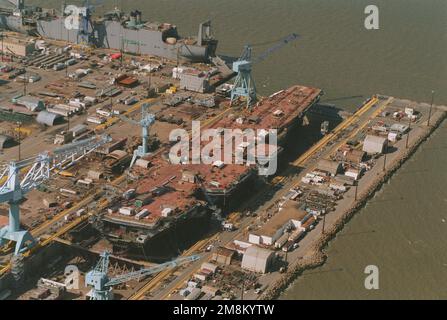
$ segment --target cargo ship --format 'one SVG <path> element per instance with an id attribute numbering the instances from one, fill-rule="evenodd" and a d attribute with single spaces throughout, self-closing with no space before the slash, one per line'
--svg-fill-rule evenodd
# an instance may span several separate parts
<path id="1" fill-rule="evenodd" d="M 73 20 L 68 15 L 59 13 L 54 9 L 46 9 L 34 6 L 26 6 L 24 0 L 0 0 L 0 28 L 6 29 L 44 38 L 64 41 L 77 44 L 119 50 L 132 54 L 144 54 L 156 56 L 172 60 L 181 59 L 196 62 L 207 62 L 215 56 L 218 41 L 211 35 L 211 21 L 200 23 L 197 37 L 181 37 L 175 24 L 151 22 L 143 20 L 141 11 L 135 10 L 127 14 L 116 8 L 112 11 L 96 17 L 92 15 L 89 7 L 80 8 L 80 15 Z M 62 7 L 62 12 L 65 12 L 65 7 Z M 69 21 L 69 27 L 65 26 Z"/>
<path id="2" fill-rule="evenodd" d="M 168 156 L 168 150 L 162 150 L 146 159 L 147 167 L 134 166 L 131 174 L 134 181 L 127 193 L 97 219 L 93 225 L 114 245 L 114 249 L 126 254 L 148 258 L 166 256 L 170 251 L 174 255 L 179 253 L 174 251 L 203 234 L 209 229 L 213 216 L 222 219 L 220 214 L 230 207 L 236 207 L 248 194 L 252 189 L 250 185 L 260 177 L 258 164 L 224 164 L 222 160 L 208 164 L 198 164 L 186 163 L 174 164 Z M 318 102 L 323 92 L 319 89 L 297 85 L 262 99 L 251 109 L 236 110 L 208 128 L 250 129 L 276 129 L 278 133 L 278 145 L 270 146 L 268 155 L 279 150 L 287 142 L 294 127 L 301 125 L 305 113 Z"/>

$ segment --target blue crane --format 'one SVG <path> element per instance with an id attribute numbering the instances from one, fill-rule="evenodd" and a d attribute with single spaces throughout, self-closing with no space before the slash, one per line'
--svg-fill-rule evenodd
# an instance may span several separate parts
<path id="1" fill-rule="evenodd" d="M 151 105 L 147 103 L 143 103 L 141 107 L 141 120 L 139 121 L 133 120 L 127 117 L 121 116 L 120 117 L 121 120 L 140 126 L 141 126 L 142 130 L 142 145 L 137 148 L 134 152 L 132 160 L 130 164 L 130 169 L 134 164 L 138 157 L 139 158 L 149 155 L 148 145 L 149 135 L 149 130 L 152 125 L 155 121 L 155 115 L 147 111 Z"/>
<path id="2" fill-rule="evenodd" d="M 43 153 L 31 158 L 17 162 L 11 161 L 6 169 L 0 175 L 0 181 L 4 181 L 0 186 L 0 203 L 9 203 L 9 224 L 0 230 L 0 246 L 5 245 L 7 241 L 12 241 L 16 242 L 15 251 L 16 255 L 26 249 L 26 244 L 33 245 L 35 241 L 30 233 L 26 230 L 21 230 L 20 225 L 20 214 L 19 205 L 23 201 L 26 194 L 48 180 L 53 172 L 65 169 L 72 165 L 88 154 L 104 144 L 111 141 L 110 136 L 106 135 L 99 137 L 94 137 L 77 142 L 54 150 L 51 155 L 47 152 Z M 30 168 L 21 181 L 21 169 Z"/>
<path id="3" fill-rule="evenodd" d="M 124 283 L 131 280 L 136 279 L 160 272 L 166 269 L 176 267 L 185 263 L 196 261 L 200 259 L 200 255 L 194 255 L 186 257 L 182 257 L 172 261 L 167 262 L 148 268 L 146 268 L 117 276 L 113 278 L 109 278 L 108 273 L 109 260 L 110 252 L 105 251 L 100 254 L 100 259 L 94 269 L 93 269 L 86 274 L 85 281 L 85 285 L 92 287 L 91 291 L 88 294 L 91 300 L 109 300 L 113 299 L 113 286 Z"/>
<path id="4" fill-rule="evenodd" d="M 292 41 L 297 39 L 299 35 L 293 33 L 283 38 L 274 45 L 252 60 L 252 48 L 250 45 L 246 45 L 240 58 L 234 62 L 232 67 L 233 71 L 237 73 L 233 88 L 231 92 L 231 104 L 233 104 L 236 99 L 243 98 L 247 101 L 247 107 L 250 107 L 257 99 L 255 82 L 252 76 L 252 66 L 256 63 L 260 62 L 264 60 L 273 53 Z"/>
<path id="5" fill-rule="evenodd" d="M 92 1 L 94 0 L 85 0 L 83 5 L 80 9 L 80 13 L 79 20 L 80 22 L 77 36 L 78 40 L 77 42 L 84 45 L 88 45 L 92 44 L 92 39 L 94 35 L 94 30 L 93 25 L 91 20 L 92 14 L 96 7 L 102 6 L 104 1 L 100 0 Z"/>

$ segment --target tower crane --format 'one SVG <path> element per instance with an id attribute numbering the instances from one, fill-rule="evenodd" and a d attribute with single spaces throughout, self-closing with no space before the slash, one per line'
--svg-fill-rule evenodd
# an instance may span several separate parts
<path id="1" fill-rule="evenodd" d="M 29 231 L 20 229 L 20 213 L 19 206 L 26 194 L 40 185 L 49 179 L 52 173 L 65 169 L 72 165 L 99 147 L 112 140 L 109 135 L 104 135 L 100 137 L 94 137 L 87 139 L 56 149 L 51 153 L 45 152 L 31 158 L 17 162 L 11 161 L 6 169 L 0 175 L 0 182 L 5 178 L 4 182 L 0 186 L 0 203 L 9 203 L 9 224 L 0 230 L 0 245 L 4 245 L 7 241 L 12 241 L 16 242 L 15 251 L 15 256 L 27 248 L 24 247 L 28 242 L 32 246 L 35 242 Z M 20 181 L 20 170 L 27 167 L 31 168 Z"/>
<path id="2" fill-rule="evenodd" d="M 199 260 L 200 255 L 194 255 L 186 257 L 182 257 L 172 261 L 167 262 L 148 268 L 146 268 L 117 276 L 113 278 L 109 278 L 108 273 L 109 260 L 110 252 L 105 251 L 100 254 L 100 259 L 94 269 L 93 269 L 86 274 L 85 281 L 85 285 L 92 287 L 91 291 L 88 294 L 91 300 L 109 300 L 113 299 L 113 286 L 124 283 L 131 280 L 157 273 L 169 268 L 173 268 L 186 263 Z"/>
<path id="3" fill-rule="evenodd" d="M 274 45 L 255 58 L 252 58 L 252 47 L 249 45 L 245 45 L 244 50 L 240 58 L 234 62 L 232 68 L 237 74 L 231 94 L 231 105 L 237 99 L 241 97 L 245 98 L 247 103 L 247 107 L 250 107 L 256 100 L 256 89 L 254 80 L 251 73 L 253 65 L 266 59 L 269 55 L 278 50 L 290 42 L 297 39 L 299 35 L 293 33 L 283 38 Z"/>
<path id="4" fill-rule="evenodd" d="M 120 119 L 127 122 L 140 126 L 141 126 L 142 130 L 142 145 L 137 148 L 134 152 L 132 160 L 130 164 L 130 168 L 133 166 L 138 157 L 143 157 L 149 155 L 148 145 L 149 135 L 149 130 L 151 126 L 155 121 L 155 115 L 148 112 L 148 109 L 151 105 L 147 103 L 143 103 L 141 107 L 141 120 L 137 121 L 124 116 L 120 116 Z"/>

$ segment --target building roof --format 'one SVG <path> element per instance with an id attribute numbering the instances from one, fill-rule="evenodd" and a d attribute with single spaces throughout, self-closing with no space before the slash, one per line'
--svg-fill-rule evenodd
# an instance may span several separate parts
<path id="1" fill-rule="evenodd" d="M 215 254 L 220 256 L 231 257 L 234 255 L 235 251 L 224 247 L 217 247 L 214 253 Z"/>
<path id="2" fill-rule="evenodd" d="M 244 258 L 249 257 L 265 260 L 269 259 L 270 257 L 274 252 L 271 250 L 264 248 L 259 247 L 254 245 L 248 247 L 245 252 L 244 254 Z"/>
<path id="3" fill-rule="evenodd" d="M 365 156 L 365 152 L 361 150 L 354 149 L 346 152 L 345 159 L 348 161 L 358 163 L 362 162 Z"/>
<path id="4" fill-rule="evenodd" d="M 374 135 L 367 135 L 364 140 L 364 143 L 369 143 L 382 144 L 382 145 L 386 143 L 387 137 L 383 137 Z"/>
<path id="5" fill-rule="evenodd" d="M 41 111 L 38 115 L 36 119 L 37 122 L 41 124 L 44 124 L 48 126 L 52 126 L 56 124 L 58 120 L 59 120 L 63 118 L 62 115 L 57 114 L 46 111 Z"/>
<path id="6" fill-rule="evenodd" d="M 341 166 L 340 162 L 324 159 L 323 159 L 318 162 L 317 168 L 322 171 L 329 172 L 329 173 L 334 175 L 338 173 L 339 172 L 340 164 Z"/>
<path id="7" fill-rule="evenodd" d="M 281 228 L 287 223 L 292 220 L 301 221 L 307 214 L 307 212 L 299 208 L 297 204 L 291 201 L 290 201 L 277 213 L 266 223 L 259 229 L 251 233 L 261 236 L 272 236 Z"/>

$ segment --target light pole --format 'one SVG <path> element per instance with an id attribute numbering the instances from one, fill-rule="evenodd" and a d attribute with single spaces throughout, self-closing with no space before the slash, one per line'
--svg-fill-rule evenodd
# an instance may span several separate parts
<path id="1" fill-rule="evenodd" d="M 1 60 L 3 63 L 4 59 L 4 33 L 2 32 L 0 36 L 1 38 Z"/>
<path id="2" fill-rule="evenodd" d="M 19 121 L 18 123 L 17 121 L 18 129 L 18 159 L 20 162 L 21 158 L 21 124 L 23 124 Z"/>
<path id="3" fill-rule="evenodd" d="M 325 221 L 326 213 L 324 213 L 323 218 L 322 233 L 323 235 L 325 232 Z"/>
<path id="4" fill-rule="evenodd" d="M 411 116 L 409 116 L 409 122 L 408 131 L 406 139 L 406 148 L 408 148 L 409 139 L 411 128 Z"/>
<path id="5" fill-rule="evenodd" d="M 27 85 L 28 80 L 29 82 L 27 71 L 25 68 L 24 81 L 24 96 L 26 95 Z"/>
<path id="6" fill-rule="evenodd" d="M 432 111 L 433 104 L 434 100 L 434 96 L 435 92 L 433 89 L 431 92 L 431 102 L 429 112 L 427 124 L 427 126 L 430 126 L 430 122 Z"/>

